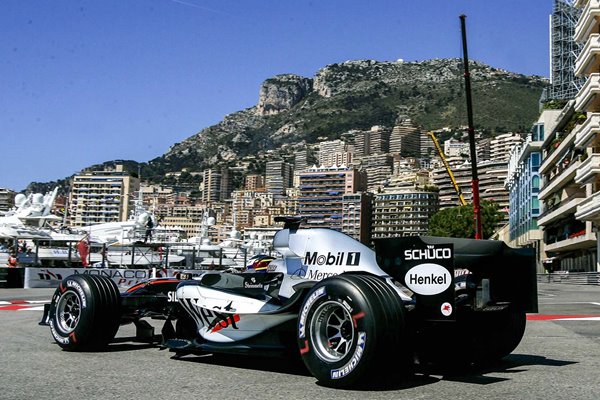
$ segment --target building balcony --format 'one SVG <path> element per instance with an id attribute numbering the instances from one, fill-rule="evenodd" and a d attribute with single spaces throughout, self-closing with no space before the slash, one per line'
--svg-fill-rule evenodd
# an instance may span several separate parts
<path id="1" fill-rule="evenodd" d="M 582 185 L 589 183 L 594 180 L 595 180 L 597 175 L 600 174 L 600 154 L 592 154 L 582 163 L 577 171 L 575 178 L 575 182 Z"/>
<path id="2" fill-rule="evenodd" d="M 576 212 L 578 205 L 582 203 L 586 199 L 582 196 L 580 197 L 576 197 L 570 198 L 562 202 L 558 205 L 549 209 L 542 214 L 537 218 L 537 222 L 539 226 L 543 226 L 548 225 L 553 222 L 562 218 L 566 215 L 573 214 Z"/>
<path id="3" fill-rule="evenodd" d="M 568 184 L 573 182 L 578 168 L 581 164 L 581 161 L 577 160 L 566 167 L 561 166 L 554 177 L 544 184 L 543 188 L 539 192 L 538 197 L 541 201 L 545 199 L 555 192 L 561 189 Z"/>
<path id="4" fill-rule="evenodd" d="M 576 130 L 574 129 L 569 133 L 564 135 L 567 135 L 556 144 L 551 144 L 545 157 L 540 166 L 540 173 L 545 173 L 552 169 L 561 159 L 569 150 L 575 141 L 576 137 Z"/>
<path id="5" fill-rule="evenodd" d="M 597 29 L 593 29 L 598 26 L 598 19 L 600 19 L 600 0 L 589 0 L 586 5 L 586 0 L 577 0 L 573 3 L 576 7 L 581 8 L 585 4 L 581 17 L 577 23 L 574 30 L 573 40 L 580 43 L 583 43 L 592 31 L 597 31 Z"/>
<path id="6" fill-rule="evenodd" d="M 590 35 L 575 62 L 574 72 L 576 76 L 585 76 L 589 74 L 600 70 L 600 34 L 596 33 Z"/>
<path id="7" fill-rule="evenodd" d="M 597 134 L 600 132 L 600 114 L 595 113 L 593 114 L 588 114 L 588 117 L 583 124 L 576 126 L 574 130 L 575 136 L 575 141 L 574 143 L 577 148 L 582 149 L 586 148 L 592 143 L 596 141 Z"/>
<path id="8" fill-rule="evenodd" d="M 597 95 L 600 93 L 600 73 L 593 73 L 589 75 L 587 80 L 581 89 L 578 93 L 575 99 L 575 109 L 580 110 L 597 109 L 600 105 L 600 96 Z"/>
<path id="9" fill-rule="evenodd" d="M 596 234 L 590 230 L 592 229 L 586 229 L 572 234 L 571 234 L 562 238 L 558 238 L 553 242 L 545 242 L 545 252 L 560 252 L 571 251 L 579 249 L 584 249 L 596 246 Z"/>
<path id="10" fill-rule="evenodd" d="M 585 221 L 589 221 L 600 222 L 600 192 L 598 192 L 593 195 L 580 203 L 575 214 L 575 218 L 579 220 Z"/>

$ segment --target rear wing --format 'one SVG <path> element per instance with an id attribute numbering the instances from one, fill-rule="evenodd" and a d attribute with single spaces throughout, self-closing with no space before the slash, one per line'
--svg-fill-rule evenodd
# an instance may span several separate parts
<path id="1" fill-rule="evenodd" d="M 479 283 L 484 279 L 489 280 L 491 298 L 497 302 L 508 302 L 527 312 L 538 312 L 535 253 L 533 248 L 516 248 L 510 247 L 501 241 L 425 236 L 405 237 L 378 239 L 374 240 L 377 261 L 381 269 L 403 283 L 407 270 L 406 266 L 410 264 L 410 249 L 425 249 L 446 246 L 453 248 L 453 262 L 454 276 L 461 274 L 471 274 L 474 281 Z"/>

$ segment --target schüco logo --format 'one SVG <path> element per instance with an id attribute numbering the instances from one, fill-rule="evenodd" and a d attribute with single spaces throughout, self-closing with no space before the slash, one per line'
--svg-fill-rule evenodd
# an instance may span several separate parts
<path id="1" fill-rule="evenodd" d="M 448 259 L 452 258 L 452 252 L 450 248 L 434 248 L 433 246 L 429 246 L 425 249 L 411 249 L 405 250 L 404 254 L 405 260 L 420 260 L 443 259 Z"/>
<path id="2" fill-rule="evenodd" d="M 350 266 L 355 266 L 359 265 L 360 259 L 360 252 L 339 252 L 335 253 L 329 252 L 326 254 L 320 254 L 317 252 L 306 252 L 304 260 L 304 265 L 316 265 L 320 266 L 324 265 L 331 266 L 339 266 L 343 265 Z"/>
<path id="3" fill-rule="evenodd" d="M 409 289 L 418 294 L 425 295 L 435 295 L 444 292 L 450 286 L 452 279 L 448 270 L 440 265 L 431 263 L 423 263 L 412 268 L 405 274 L 405 282 Z"/>

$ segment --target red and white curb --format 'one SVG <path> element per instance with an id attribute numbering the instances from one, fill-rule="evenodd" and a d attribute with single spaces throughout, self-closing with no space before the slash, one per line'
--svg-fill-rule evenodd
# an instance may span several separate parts
<path id="1" fill-rule="evenodd" d="M 527 321 L 600 321 L 600 315 L 596 314 L 587 314 L 573 315 L 553 314 L 549 315 L 539 314 L 527 314 Z"/>
<path id="2" fill-rule="evenodd" d="M 50 303 L 50 300 L 12 300 L 8 301 L 0 301 L 0 311 L 43 311 L 44 307 L 44 304 Z"/>

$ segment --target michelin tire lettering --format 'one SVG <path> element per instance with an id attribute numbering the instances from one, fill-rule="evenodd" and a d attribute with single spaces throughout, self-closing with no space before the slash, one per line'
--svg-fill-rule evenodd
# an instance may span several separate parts
<path id="1" fill-rule="evenodd" d="M 299 327 L 298 331 L 299 333 L 299 338 L 304 338 L 305 336 L 306 319 L 310 308 L 315 301 L 321 296 L 325 295 L 325 287 L 321 287 L 312 294 L 307 300 L 301 312 L 299 320 Z"/>
<path id="2" fill-rule="evenodd" d="M 354 370 L 354 369 L 358 364 L 363 354 L 365 346 L 366 340 L 366 332 L 358 332 L 358 339 L 356 348 L 354 353 L 352 357 L 347 364 L 342 367 L 338 369 L 331 370 L 331 379 L 340 379 L 344 377 Z"/>
<path id="3" fill-rule="evenodd" d="M 87 302 L 86 297 L 82 288 L 77 282 L 69 280 L 66 284 L 67 287 L 71 287 L 76 290 L 79 295 L 79 297 L 81 301 L 81 308 L 85 309 L 87 306 Z"/>

